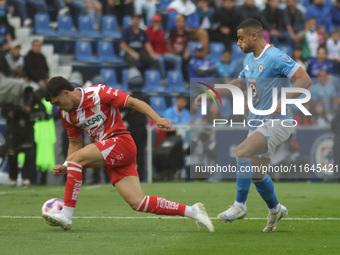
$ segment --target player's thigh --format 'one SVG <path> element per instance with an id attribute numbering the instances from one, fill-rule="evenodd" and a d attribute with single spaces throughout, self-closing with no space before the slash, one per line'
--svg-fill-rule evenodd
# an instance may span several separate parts
<path id="1" fill-rule="evenodd" d="M 268 146 L 266 137 L 261 133 L 261 132 L 257 131 L 251 135 L 244 140 L 237 148 L 236 156 L 239 158 L 251 158 L 257 155 L 259 155 L 267 152 L 268 150 Z"/>
<path id="2" fill-rule="evenodd" d="M 68 157 L 68 161 L 72 161 L 77 163 L 83 166 L 84 167 L 105 167 L 106 165 L 105 161 L 99 149 L 93 144 L 90 144 L 73 153 Z"/>
<path id="3" fill-rule="evenodd" d="M 270 162 L 270 160 L 269 158 L 259 157 L 253 157 L 251 161 L 252 166 L 256 166 L 256 168 L 254 168 L 253 169 L 253 180 L 258 180 L 263 179 L 266 173 L 263 170 L 262 166 L 268 166 Z M 256 171 L 254 171 L 254 169 L 256 169 Z"/>
<path id="4" fill-rule="evenodd" d="M 125 177 L 115 184 L 115 186 L 117 190 L 120 194 L 131 207 L 136 210 L 139 205 L 144 198 L 145 196 L 144 192 L 142 190 L 138 176 L 127 176 Z"/>

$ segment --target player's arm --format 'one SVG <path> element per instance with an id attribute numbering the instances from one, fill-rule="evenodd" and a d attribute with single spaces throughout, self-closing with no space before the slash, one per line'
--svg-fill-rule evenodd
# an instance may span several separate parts
<path id="1" fill-rule="evenodd" d="M 301 67 L 299 67 L 292 77 L 291 79 L 294 80 L 293 88 L 302 88 L 307 89 L 312 85 L 312 81 L 311 79 L 305 70 Z M 287 99 L 294 99 L 300 96 L 302 94 L 300 93 L 288 93 L 287 95 Z"/>
<path id="2" fill-rule="evenodd" d="M 159 128 L 163 129 L 172 130 L 170 121 L 165 118 L 160 117 L 148 104 L 142 101 L 132 97 L 129 97 L 126 106 L 128 108 L 132 108 L 149 117 L 154 121 Z"/>
<path id="3" fill-rule="evenodd" d="M 233 85 L 241 89 L 242 91 L 246 89 L 246 83 L 243 81 L 239 79 L 235 79 L 227 83 Z M 215 88 L 216 92 L 221 96 L 227 96 L 231 95 L 231 91 L 229 89 L 223 88 Z M 207 93 L 203 93 L 199 95 L 198 95 L 196 99 L 195 98 L 195 102 L 197 105 L 201 105 L 201 102 L 202 94 L 206 94 Z M 209 100 L 210 98 L 209 96 L 205 97 Z"/>

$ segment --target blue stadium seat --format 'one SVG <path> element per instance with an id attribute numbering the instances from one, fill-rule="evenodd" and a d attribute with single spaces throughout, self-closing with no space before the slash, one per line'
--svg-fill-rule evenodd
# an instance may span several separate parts
<path id="1" fill-rule="evenodd" d="M 150 105 L 151 107 L 158 115 L 163 116 L 164 116 L 164 112 L 165 112 L 167 108 L 165 98 L 161 96 L 151 96 L 149 100 Z"/>
<path id="2" fill-rule="evenodd" d="M 244 58 L 245 56 L 245 54 L 236 43 L 233 43 L 232 46 L 232 52 L 233 60 L 237 61 Z"/>
<path id="3" fill-rule="evenodd" d="M 118 89 L 119 87 L 117 81 L 116 73 L 114 69 L 112 68 L 102 68 L 100 71 L 100 75 L 106 78 L 107 83 L 106 85 L 112 88 Z"/>
<path id="4" fill-rule="evenodd" d="M 128 69 L 124 69 L 122 72 L 122 91 L 127 91 L 128 89 L 128 74 L 129 70 Z"/>
<path id="5" fill-rule="evenodd" d="M 66 36 L 75 37 L 79 37 L 79 34 L 73 30 L 73 26 L 74 27 L 72 19 L 70 15 L 58 15 L 57 19 L 58 25 L 57 32 L 59 36 Z"/>
<path id="6" fill-rule="evenodd" d="M 224 51 L 225 47 L 223 43 L 217 42 L 213 42 L 211 43 L 210 44 L 210 53 L 212 61 L 219 61 Z"/>
<path id="7" fill-rule="evenodd" d="M 145 86 L 143 90 L 143 92 L 163 92 L 165 91 L 164 88 L 161 83 L 161 79 L 160 72 L 157 70 L 149 70 L 145 71 Z"/>
<path id="8" fill-rule="evenodd" d="M 114 55 L 113 49 L 113 45 L 111 41 L 98 41 L 97 44 L 98 58 L 101 62 L 118 63 L 122 63 L 124 62 L 123 58 L 118 57 Z"/>
<path id="9" fill-rule="evenodd" d="M 76 60 L 88 63 L 99 63 L 99 60 L 93 56 L 92 46 L 90 42 L 88 41 L 76 41 Z"/>
<path id="10" fill-rule="evenodd" d="M 168 91 L 171 92 L 189 92 L 184 86 L 183 77 L 182 72 L 178 71 L 170 71 L 167 73 L 168 83 Z"/>
<path id="11" fill-rule="evenodd" d="M 100 38 L 103 36 L 95 30 L 95 24 L 93 20 L 90 16 L 86 15 L 82 15 L 78 17 L 79 29 L 79 33 L 80 35 L 85 37 Z"/>
<path id="12" fill-rule="evenodd" d="M 293 51 L 291 46 L 289 45 L 279 45 L 278 48 L 284 52 L 289 56 L 292 57 L 292 51 Z"/>
<path id="13" fill-rule="evenodd" d="M 48 14 L 46 13 L 39 13 L 34 16 L 35 32 L 35 33 L 46 36 L 58 36 L 58 34 L 50 28 L 50 18 Z"/>
<path id="14" fill-rule="evenodd" d="M 123 29 L 127 28 L 131 26 L 131 16 L 127 15 L 128 16 L 124 16 L 123 19 Z"/>
<path id="15" fill-rule="evenodd" d="M 102 34 L 104 37 L 108 37 L 116 39 L 121 39 L 122 35 L 120 31 L 119 30 L 116 17 L 112 15 L 104 15 L 102 18 Z"/>
<path id="16" fill-rule="evenodd" d="M 159 12 L 166 11 L 166 10 L 168 6 L 173 0 L 160 0 L 158 5 L 156 7 L 157 12 Z"/>
<path id="17" fill-rule="evenodd" d="M 195 41 L 190 41 L 189 44 L 190 52 L 190 56 L 194 56 L 195 50 L 195 48 L 199 42 Z"/>

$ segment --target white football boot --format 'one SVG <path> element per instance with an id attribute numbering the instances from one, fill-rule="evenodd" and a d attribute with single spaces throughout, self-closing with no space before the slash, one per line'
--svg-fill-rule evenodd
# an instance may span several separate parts
<path id="1" fill-rule="evenodd" d="M 269 213 L 267 219 L 267 224 L 265 228 L 264 227 L 263 232 L 271 232 L 275 230 L 278 223 L 281 219 L 288 215 L 288 211 L 286 207 L 282 205 L 281 204 L 279 211 L 276 213 Z"/>
<path id="2" fill-rule="evenodd" d="M 214 232 L 214 227 L 211 220 L 208 215 L 204 206 L 202 203 L 197 203 L 193 205 L 192 208 L 196 213 L 196 223 L 198 227 L 201 225 L 205 226 L 210 232 Z"/>
<path id="3" fill-rule="evenodd" d="M 72 225 L 72 220 L 68 219 L 62 212 L 56 212 L 58 213 L 52 212 L 45 212 L 47 213 L 43 213 L 42 216 L 46 221 L 50 223 L 51 226 L 59 226 L 65 230 L 67 230 L 71 229 Z"/>
<path id="4" fill-rule="evenodd" d="M 234 204 L 228 207 L 230 208 L 225 211 L 218 214 L 217 218 L 223 221 L 227 222 L 231 222 L 238 219 L 242 219 L 246 216 L 247 212 L 247 210 L 244 210 L 242 209 L 238 206 Z"/>

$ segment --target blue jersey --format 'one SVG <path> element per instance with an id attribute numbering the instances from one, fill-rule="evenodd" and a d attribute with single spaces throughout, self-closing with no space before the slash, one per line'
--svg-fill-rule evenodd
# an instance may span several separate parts
<path id="1" fill-rule="evenodd" d="M 291 87 L 292 85 L 290 79 L 300 66 L 295 61 L 282 51 L 268 44 L 258 58 L 255 58 L 253 53 L 248 53 L 243 62 L 243 69 L 239 75 L 239 79 L 247 83 L 247 88 L 251 86 L 252 90 L 253 105 L 256 110 L 266 110 L 270 109 L 272 105 L 273 89 L 275 86 L 278 90 L 278 101 L 281 97 L 281 88 L 286 87 Z M 249 111 L 248 114 L 248 121 L 254 119 L 260 119 L 262 120 L 274 118 L 269 115 L 256 115 Z M 280 115 L 275 116 L 275 119 L 292 119 L 292 116 L 287 106 L 286 115 Z M 252 121 L 251 125 L 255 125 Z"/>

